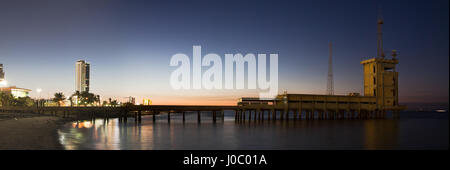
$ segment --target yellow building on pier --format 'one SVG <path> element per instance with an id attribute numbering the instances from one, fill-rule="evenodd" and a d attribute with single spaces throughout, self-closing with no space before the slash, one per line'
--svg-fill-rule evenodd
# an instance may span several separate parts
<path id="1" fill-rule="evenodd" d="M 386 111 L 393 111 L 395 114 L 407 107 L 399 105 L 398 94 L 398 73 L 395 67 L 398 62 L 394 55 L 392 59 L 387 59 L 383 57 L 372 58 L 361 62 L 364 70 L 364 95 L 361 96 L 359 93 L 351 93 L 347 95 L 324 95 L 302 94 L 289 94 L 287 93 L 278 95 L 274 100 L 260 100 L 257 98 L 241 98 L 237 104 L 244 110 L 255 110 L 255 114 L 258 112 L 271 111 L 274 116 L 277 111 L 281 111 L 281 120 L 289 112 L 293 112 L 301 118 L 303 112 L 308 120 L 316 118 L 323 119 L 344 117 L 357 118 L 380 118 L 385 116 Z"/>

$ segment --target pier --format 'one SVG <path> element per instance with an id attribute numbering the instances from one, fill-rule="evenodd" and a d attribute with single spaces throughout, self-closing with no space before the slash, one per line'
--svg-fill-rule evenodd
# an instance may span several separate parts
<path id="1" fill-rule="evenodd" d="M 211 114 L 214 123 L 219 118 L 223 120 L 224 118 L 224 110 L 237 110 L 237 106 L 193 106 L 171 105 L 151 105 L 149 106 L 138 106 L 104 107 L 35 107 L 0 107 L 0 112 L 7 112 L 22 113 L 29 112 L 39 114 L 57 116 L 65 118 L 70 118 L 84 120 L 88 119 L 103 118 L 119 118 L 119 121 L 127 121 L 128 118 L 135 118 L 136 121 L 141 121 L 143 115 L 151 115 L 153 121 L 156 121 L 156 115 L 167 115 L 167 120 L 169 123 L 171 119 L 170 117 L 175 114 L 182 115 L 184 123 L 186 113 L 191 113 L 193 112 L 197 114 L 197 120 L 200 124 L 202 117 L 202 113 L 206 113 Z"/>
<path id="2" fill-rule="evenodd" d="M 381 109 L 377 109 L 371 98 L 350 102 L 359 98 L 343 96 L 337 97 L 322 96 L 321 98 L 314 95 L 306 96 L 288 95 L 289 103 L 282 100 L 248 100 L 243 97 L 237 106 L 200 106 L 164 105 L 137 106 L 117 107 L 0 107 L 0 112 L 9 112 L 22 113 L 29 112 L 39 114 L 56 116 L 84 120 L 99 118 L 119 118 L 120 121 L 127 121 L 128 117 L 140 122 L 143 115 L 151 115 L 154 122 L 157 115 L 167 115 L 167 121 L 170 122 L 171 116 L 176 115 L 181 116 L 184 123 L 187 113 L 196 113 L 198 122 L 202 122 L 202 113 L 211 116 L 214 123 L 219 119 L 224 120 L 224 111 L 233 111 L 235 120 L 237 121 L 288 120 L 327 120 L 350 119 L 381 119 L 386 118 L 386 111 L 392 111 L 396 117 L 399 111 L 404 107 L 396 107 Z M 298 100 L 295 100 L 296 96 Z"/>

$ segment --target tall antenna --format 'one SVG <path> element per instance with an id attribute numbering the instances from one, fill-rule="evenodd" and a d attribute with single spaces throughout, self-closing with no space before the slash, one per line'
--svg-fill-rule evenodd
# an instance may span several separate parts
<path id="1" fill-rule="evenodd" d="M 382 26 L 384 22 L 383 19 L 382 15 L 381 4 L 378 8 L 378 12 L 377 27 L 377 57 L 381 57 L 384 58 L 385 56 L 383 49 L 383 43 L 382 36 L 383 32 L 382 31 Z"/>
<path id="2" fill-rule="evenodd" d="M 334 86 L 333 77 L 332 60 L 332 44 L 330 41 L 329 46 L 329 56 L 328 67 L 328 71 L 327 88 L 327 94 L 330 95 L 334 95 Z"/>

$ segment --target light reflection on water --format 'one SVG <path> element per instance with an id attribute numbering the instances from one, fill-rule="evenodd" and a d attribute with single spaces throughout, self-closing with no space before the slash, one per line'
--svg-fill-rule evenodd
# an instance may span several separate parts
<path id="1" fill-rule="evenodd" d="M 151 116 L 144 116 L 141 123 L 135 122 L 133 118 L 128 118 L 128 122 L 120 122 L 116 119 L 97 119 L 93 121 L 81 121 L 68 123 L 59 130 L 60 141 L 66 150 L 85 149 L 114 150 L 123 149 L 131 150 L 178 149 L 182 150 L 195 149 L 229 149 L 233 150 L 238 149 L 448 149 L 448 117 L 443 119 L 405 118 L 398 120 L 387 119 L 383 120 L 329 120 L 269 121 L 257 122 L 253 121 L 242 123 L 235 122 L 232 113 L 227 113 L 224 121 L 219 119 L 215 125 L 210 118 L 202 116 L 202 122 L 198 124 L 196 118 L 196 114 L 186 115 L 186 123 L 182 122 L 181 116 L 171 115 L 171 122 L 167 123 L 167 117 L 163 115 L 159 116 L 157 122 L 153 124 Z"/>

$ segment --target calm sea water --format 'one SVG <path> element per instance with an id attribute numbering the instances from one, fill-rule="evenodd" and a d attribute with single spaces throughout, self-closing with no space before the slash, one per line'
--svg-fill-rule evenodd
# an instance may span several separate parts
<path id="1" fill-rule="evenodd" d="M 449 120 L 448 113 L 406 112 L 401 113 L 401 118 L 396 120 L 392 119 L 376 120 L 301 120 L 277 121 L 249 122 L 239 123 L 234 121 L 234 116 L 232 112 L 226 112 L 224 121 L 219 118 L 214 125 L 211 118 L 206 115 L 202 115 L 202 122 L 198 124 L 196 114 L 186 115 L 187 122 L 183 123 L 181 116 L 171 115 L 171 122 L 167 123 L 167 117 L 163 115 L 157 117 L 157 122 L 153 123 L 151 116 L 144 116 L 141 123 L 134 122 L 134 118 L 129 118 L 126 123 L 120 122 L 116 119 L 88 121 L 73 122 L 66 124 L 58 130 L 60 142 L 67 149 L 96 149 L 157 150 L 202 150 L 217 149 L 221 150 L 258 149 L 339 149 L 449 149 Z"/>

